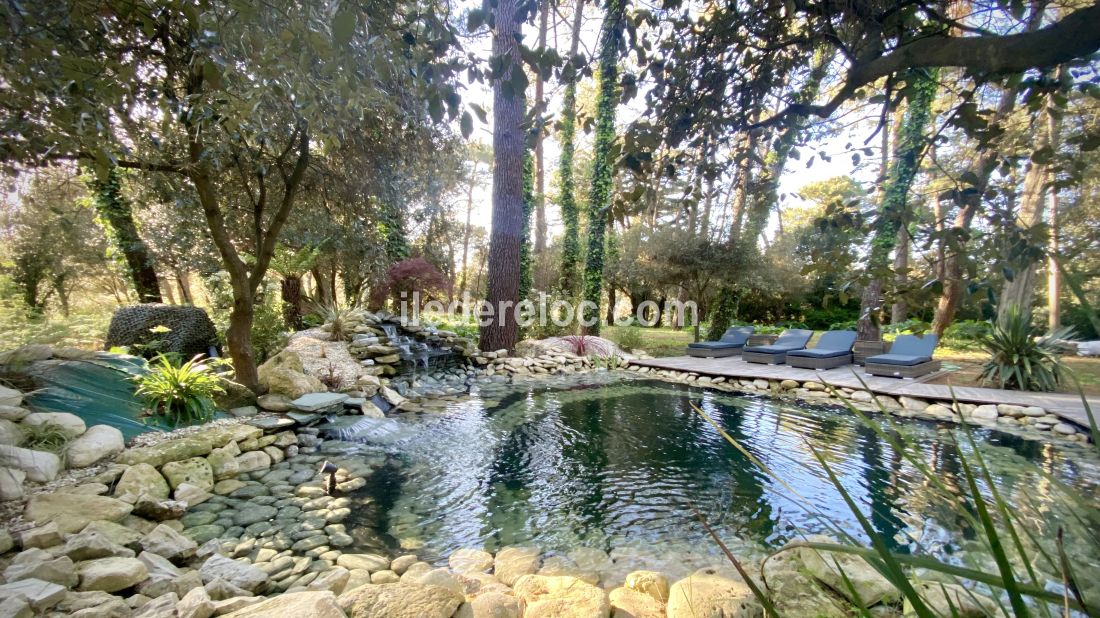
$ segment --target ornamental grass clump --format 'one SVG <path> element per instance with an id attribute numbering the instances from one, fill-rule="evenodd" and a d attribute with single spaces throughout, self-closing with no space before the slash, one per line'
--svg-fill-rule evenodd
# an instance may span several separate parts
<path id="1" fill-rule="evenodd" d="M 1030 323 L 1029 318 L 1014 310 L 1007 313 L 1003 320 L 993 325 L 988 336 L 983 341 L 982 346 L 991 356 L 984 364 L 980 377 L 982 381 L 997 383 L 1001 389 L 1049 392 L 1056 390 L 1066 375 L 1066 368 L 1061 359 L 1060 341 L 1072 336 L 1073 328 L 1062 328 L 1045 335 Z"/>
<path id="2" fill-rule="evenodd" d="M 214 369 L 219 360 L 196 356 L 188 361 L 178 365 L 167 355 L 159 355 L 151 364 L 149 373 L 135 378 L 137 385 L 136 394 L 144 399 L 150 416 L 162 418 L 173 426 L 199 424 L 212 420 L 216 411 L 214 397 L 225 392 L 220 380 Z"/>
<path id="3" fill-rule="evenodd" d="M 1100 602 L 1087 592 L 1087 582 L 1080 581 L 1065 548 L 1072 543 L 1096 543 L 1097 509 L 1075 492 L 1048 476 L 1048 491 L 1056 492 L 1079 526 L 1046 531 L 1042 521 L 1028 515 L 1029 509 L 1008 503 L 998 490 L 978 439 L 964 423 L 954 432 L 960 468 L 956 483 L 943 478 L 922 458 L 920 449 L 907 437 L 903 428 L 879 401 L 875 420 L 837 389 L 830 386 L 827 392 L 838 399 L 870 429 L 923 477 L 928 488 L 956 507 L 957 516 L 974 532 L 974 542 L 983 548 L 990 561 L 982 565 L 940 560 L 927 554 L 894 552 L 872 522 L 865 503 L 842 483 L 827 457 L 807 442 L 806 446 L 820 466 L 804 466 L 809 474 L 823 474 L 839 492 L 864 538 L 850 534 L 842 523 L 818 508 L 812 497 L 804 496 L 712 418 L 699 404 L 691 403 L 694 410 L 791 500 L 814 515 L 839 542 L 795 541 L 779 551 L 802 547 L 816 551 L 839 572 L 844 590 L 835 590 L 851 600 L 852 614 L 870 618 L 877 612 L 862 601 L 848 573 L 830 554 L 858 557 L 885 578 L 900 593 L 905 617 L 936 618 L 947 616 L 1009 616 L 1014 618 L 1068 616 L 1100 616 Z M 780 609 L 784 601 L 772 595 L 762 569 L 753 574 L 730 551 L 690 502 L 689 506 L 751 590 L 766 617 L 790 617 Z M 1096 421 L 1085 405 L 1095 435 Z"/>

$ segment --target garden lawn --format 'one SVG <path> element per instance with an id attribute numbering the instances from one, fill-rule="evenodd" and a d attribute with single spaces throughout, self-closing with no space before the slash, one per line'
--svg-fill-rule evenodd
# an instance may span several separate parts
<path id="1" fill-rule="evenodd" d="M 945 345 L 937 349 L 935 357 L 943 362 L 944 368 L 947 372 L 928 381 L 929 383 L 959 386 L 973 386 L 996 387 L 996 384 L 982 384 L 978 379 L 982 364 L 988 356 L 979 349 L 961 349 Z M 655 357 L 684 355 L 685 346 L 693 341 L 691 328 L 677 330 L 670 328 L 604 327 L 602 335 L 617 342 L 629 329 L 641 334 L 642 343 L 639 347 Z M 1085 394 L 1090 395 L 1100 395 L 1100 358 L 1065 356 L 1064 361 L 1077 377 Z M 1077 388 L 1070 379 L 1061 385 L 1060 392 L 1077 393 Z"/>

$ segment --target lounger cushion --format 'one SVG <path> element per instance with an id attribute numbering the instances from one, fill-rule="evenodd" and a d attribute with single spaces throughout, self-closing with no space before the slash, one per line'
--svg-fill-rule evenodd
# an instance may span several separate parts
<path id="1" fill-rule="evenodd" d="M 923 363 L 928 362 L 932 359 L 927 356 L 915 356 L 895 354 L 892 353 L 873 356 L 866 359 L 866 364 L 884 364 L 904 366 L 911 366 Z"/>
<path id="2" fill-rule="evenodd" d="M 719 341 L 711 341 L 707 342 L 689 343 L 687 347 L 699 349 L 726 349 L 743 347 L 743 344 L 731 343 Z"/>
<path id="3" fill-rule="evenodd" d="M 812 348 L 814 349 L 808 349 L 796 350 L 788 352 L 788 356 L 806 357 L 813 358 L 831 358 L 845 356 L 851 353 L 849 350 L 835 350 Z"/>
<path id="4" fill-rule="evenodd" d="M 790 351 L 803 349 L 804 345 L 784 345 L 772 344 L 774 345 L 747 347 L 743 351 L 750 352 L 772 354 L 780 354 L 790 352 Z"/>
<path id="5" fill-rule="evenodd" d="M 892 344 L 889 350 L 889 354 L 916 357 L 931 357 L 938 342 L 938 337 L 934 334 L 929 333 L 921 337 L 913 335 L 902 334 L 898 336 Z"/>

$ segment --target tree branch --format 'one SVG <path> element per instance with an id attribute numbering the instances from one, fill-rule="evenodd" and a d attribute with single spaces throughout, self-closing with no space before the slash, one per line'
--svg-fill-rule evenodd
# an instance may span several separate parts
<path id="1" fill-rule="evenodd" d="M 910 68 L 957 67 L 984 74 L 1021 73 L 1031 69 L 1052 67 L 1080 58 L 1088 57 L 1100 48 L 1100 1 L 1070 14 L 1050 26 L 1030 32 L 1010 35 L 966 37 L 931 36 L 915 40 L 897 48 L 892 52 L 853 64 L 840 90 L 825 104 L 793 104 L 764 120 L 744 125 L 744 130 L 773 126 L 784 122 L 788 116 L 815 115 L 826 119 L 863 86 Z"/>

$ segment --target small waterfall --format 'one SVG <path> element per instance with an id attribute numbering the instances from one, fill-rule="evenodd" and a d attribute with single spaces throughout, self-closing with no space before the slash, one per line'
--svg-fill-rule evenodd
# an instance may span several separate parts
<path id="1" fill-rule="evenodd" d="M 398 337 L 397 326 L 393 324 L 388 324 L 385 323 L 377 325 L 385 334 L 388 338 L 392 340 Z"/>
<path id="2" fill-rule="evenodd" d="M 358 435 L 369 429 L 373 425 L 381 420 L 369 417 L 357 416 L 340 416 L 330 415 L 326 417 L 326 422 L 317 426 L 322 436 L 326 438 L 333 438 L 345 441 L 351 441 Z"/>

